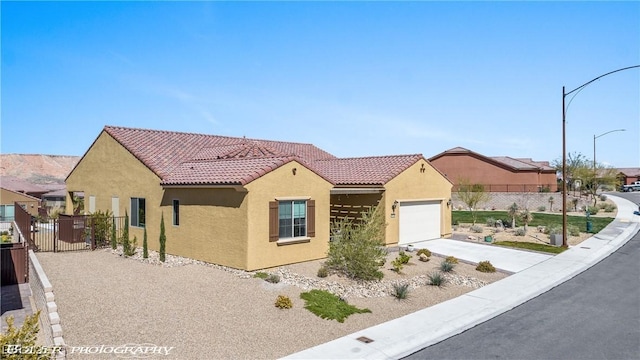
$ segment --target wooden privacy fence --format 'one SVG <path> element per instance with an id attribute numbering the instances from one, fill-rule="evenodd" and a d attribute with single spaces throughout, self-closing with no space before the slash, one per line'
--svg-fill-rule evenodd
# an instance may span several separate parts
<path id="1" fill-rule="evenodd" d="M 28 245 L 23 242 L 19 243 L 4 243 L 0 245 L 0 257 L 1 279 L 0 279 L 2 286 L 8 285 L 21 284 L 29 281 Z"/>
<path id="2" fill-rule="evenodd" d="M 125 217 L 96 218 L 85 215 L 66 215 L 60 214 L 58 219 L 50 219 L 45 222 L 38 223 L 22 207 L 16 206 L 16 224 L 26 238 L 32 250 L 43 252 L 54 252 L 86 250 L 110 246 L 110 239 L 113 225 L 115 225 L 116 239 L 120 238 L 124 227 Z"/>

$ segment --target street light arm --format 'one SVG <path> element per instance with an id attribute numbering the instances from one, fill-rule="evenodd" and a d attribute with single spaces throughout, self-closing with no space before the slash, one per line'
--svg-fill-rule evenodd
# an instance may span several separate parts
<path id="1" fill-rule="evenodd" d="M 626 129 L 615 129 L 617 130 L 612 130 L 604 133 L 597 136 L 594 135 L 594 139 L 596 139 L 603 136 L 613 132 L 624 131 L 626 131 Z"/>
<path id="2" fill-rule="evenodd" d="M 599 76 L 593 79 L 574 89 L 568 92 L 564 93 L 564 97 L 587 86 L 595 81 L 599 80 L 599 79 L 614 73 L 634 68 L 636 68 L 640 67 L 640 65 L 635 65 L 633 66 L 627 67 L 615 70 Z"/>

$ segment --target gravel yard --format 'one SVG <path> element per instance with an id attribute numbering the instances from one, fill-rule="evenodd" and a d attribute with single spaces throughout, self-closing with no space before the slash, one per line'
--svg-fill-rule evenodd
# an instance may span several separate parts
<path id="1" fill-rule="evenodd" d="M 277 284 L 268 283 L 245 272 L 170 256 L 164 265 L 157 265 L 157 254 L 152 252 L 147 260 L 122 257 L 109 250 L 58 253 L 37 253 L 38 257 L 53 286 L 66 344 L 70 347 L 85 346 L 121 346 L 127 344 L 150 344 L 173 347 L 167 356 L 155 357 L 165 359 L 270 359 L 284 356 L 413 312 L 471 291 L 476 287 L 507 277 L 501 273 L 486 274 L 476 271 L 474 266 L 461 263 L 454 269 L 450 284 L 442 288 L 425 285 L 426 275 L 436 270 L 442 259 L 432 256 L 429 262 L 420 262 L 415 254 L 401 275 L 389 270 L 391 261 L 398 253 L 390 253 L 383 281 L 364 286 L 334 275 L 321 279 L 315 275 L 322 262 L 317 261 L 264 270 L 281 276 L 282 281 Z M 299 294 L 312 287 L 329 289 L 342 295 L 350 304 L 370 309 L 372 313 L 351 315 L 344 323 L 321 319 L 305 309 Z M 388 294 L 392 282 L 410 282 L 414 286 L 407 299 L 400 301 Z M 280 294 L 289 296 L 295 305 L 291 310 L 280 310 L 273 305 L 276 298 Z M 75 354 L 68 348 L 69 359 L 112 358 L 116 355 Z"/>

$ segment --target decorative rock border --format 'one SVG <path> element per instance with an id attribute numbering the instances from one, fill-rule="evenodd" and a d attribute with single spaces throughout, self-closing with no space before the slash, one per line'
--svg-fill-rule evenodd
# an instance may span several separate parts
<path id="1" fill-rule="evenodd" d="M 63 350 L 56 353 L 55 359 L 66 359 L 65 349 L 65 343 L 63 337 L 63 333 L 53 291 L 53 288 L 35 254 L 32 250 L 29 250 L 29 257 L 30 277 L 29 282 L 32 292 L 37 310 L 40 310 L 40 322 L 42 331 L 44 335 L 43 341 L 48 348 L 59 347 Z"/>

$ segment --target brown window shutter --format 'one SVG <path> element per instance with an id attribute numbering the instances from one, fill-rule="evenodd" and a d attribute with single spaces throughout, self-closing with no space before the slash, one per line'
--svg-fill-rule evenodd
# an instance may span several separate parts
<path id="1" fill-rule="evenodd" d="M 278 201 L 273 201 L 269 203 L 269 241 L 271 242 L 279 240 L 279 230 L 278 207 Z"/>
<path id="2" fill-rule="evenodd" d="M 315 200 L 308 200 L 307 203 L 307 236 L 310 237 L 315 237 Z"/>

